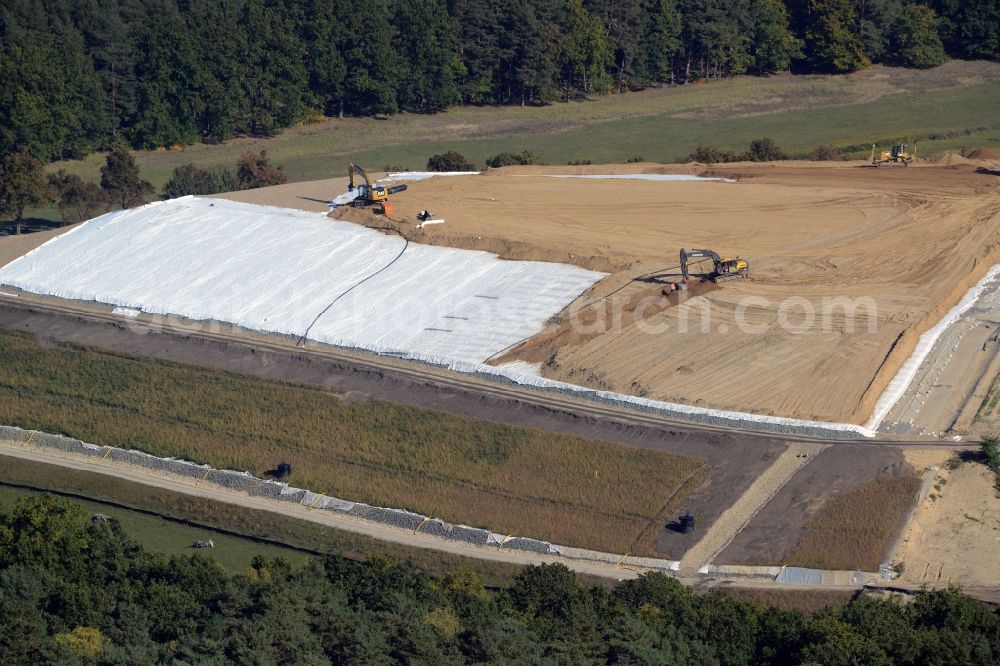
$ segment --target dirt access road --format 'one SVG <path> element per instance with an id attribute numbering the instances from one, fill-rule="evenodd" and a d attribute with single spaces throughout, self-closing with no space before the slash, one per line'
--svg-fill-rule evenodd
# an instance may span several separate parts
<path id="1" fill-rule="evenodd" d="M 561 563 L 580 573 L 619 580 L 637 577 L 640 572 L 634 569 L 525 552 L 482 547 L 440 539 L 432 536 L 390 526 L 377 524 L 327 511 L 314 511 L 305 506 L 237 493 L 209 483 L 199 484 L 190 480 L 119 465 L 102 465 L 66 456 L 3 445 L 0 449 L 0 461 L 4 464 L 16 464 L 17 459 L 28 460 L 106 475 L 132 482 L 193 496 L 287 516 L 403 545 L 437 550 L 463 556 L 522 565 L 535 565 L 547 563 Z"/>

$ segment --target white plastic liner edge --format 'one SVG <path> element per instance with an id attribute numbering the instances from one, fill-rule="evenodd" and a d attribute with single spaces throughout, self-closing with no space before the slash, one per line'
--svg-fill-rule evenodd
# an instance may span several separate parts
<path id="1" fill-rule="evenodd" d="M 481 172 L 476 171 L 468 172 L 459 171 L 451 172 L 410 171 L 404 172 L 389 173 L 379 181 L 393 180 L 418 181 L 434 177 L 442 176 L 446 177 L 455 176 L 469 176 L 480 175 Z"/>
<path id="2" fill-rule="evenodd" d="M 693 416 L 728 422 L 735 427 L 748 424 L 769 425 L 790 431 L 830 431 L 848 434 L 852 433 L 871 439 L 877 434 L 875 430 L 865 426 L 854 424 L 816 421 L 707 408 L 655 400 L 583 387 L 542 377 L 507 366 L 496 367 L 483 364 L 451 363 L 446 365 L 451 370 L 467 373 L 476 373 L 497 376 L 519 384 L 557 390 L 597 399 L 601 401 L 637 406 L 646 410 L 670 413 L 682 416 Z"/>
<path id="3" fill-rule="evenodd" d="M 977 301 L 988 283 L 996 279 L 1000 273 L 1000 264 L 996 264 L 988 271 L 937 324 L 922 334 L 913 352 L 887 386 L 875 404 L 872 415 L 865 427 L 873 431 L 877 430 L 888 413 L 902 397 L 914 379 L 921 366 L 933 349 L 935 344 L 947 328 L 959 320 Z"/>
<path id="4" fill-rule="evenodd" d="M 718 177 L 703 177 L 685 174 L 582 174 L 578 175 L 566 174 L 546 174 L 545 177 L 556 178 L 569 178 L 599 180 L 628 180 L 659 181 L 663 182 L 674 181 L 719 182 L 736 183 L 738 180 Z"/>

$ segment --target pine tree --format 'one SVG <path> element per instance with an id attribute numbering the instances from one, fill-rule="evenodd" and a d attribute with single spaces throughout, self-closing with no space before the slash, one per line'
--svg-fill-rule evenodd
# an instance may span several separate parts
<path id="1" fill-rule="evenodd" d="M 281 12 L 281 5 L 272 5 L 261 0 L 248 0 L 243 9 L 244 30 L 247 36 L 247 50 L 242 66 L 243 75 L 240 80 L 243 106 L 245 113 L 241 123 L 247 132 L 257 135 L 268 136 L 304 118 L 307 109 L 308 77 L 305 66 L 306 56 L 305 44 L 296 34 L 289 14 Z"/>
<path id="2" fill-rule="evenodd" d="M 138 54 L 134 39 L 138 21 L 144 16 L 144 10 L 130 2 L 100 2 L 84 5 L 87 9 L 79 13 L 77 20 L 78 29 L 82 32 L 88 54 L 93 59 L 95 73 L 101 85 L 111 138 L 119 138 L 122 129 L 126 129 L 135 115 L 138 103 L 138 81 L 135 71 L 135 65 Z"/>
<path id="3" fill-rule="evenodd" d="M 83 102 L 88 95 L 81 88 L 87 80 L 73 80 L 68 76 L 66 59 L 72 60 L 80 55 L 68 52 L 54 35 L 42 33 L 22 33 L 13 35 L 0 46 L 0 123 L 0 153 L 24 150 L 45 160 L 63 157 L 80 157 L 93 147 L 93 126 L 99 124 L 99 119 L 88 120 L 86 113 L 87 109 Z"/>
<path id="4" fill-rule="evenodd" d="M 683 75 L 686 82 L 696 77 L 719 77 L 745 73 L 753 63 L 750 53 L 750 14 L 747 0 L 728 2 L 721 0 L 680 0 L 679 5 L 684 21 L 681 37 L 684 51 Z"/>
<path id="5" fill-rule="evenodd" d="M 405 110 L 420 112 L 432 112 L 441 111 L 461 101 L 457 80 L 464 74 L 464 67 L 460 58 L 455 26 L 440 0 L 398 0 L 393 6 L 397 48 L 404 72 L 400 78 L 399 107 Z"/>
<path id="6" fill-rule="evenodd" d="M 140 178 L 139 168 L 130 152 L 117 146 L 107 157 L 105 166 L 101 167 L 101 186 L 108 198 L 123 209 L 142 204 L 154 191 L 152 184 Z"/>
<path id="7" fill-rule="evenodd" d="M 933 0 L 932 5 L 942 19 L 941 33 L 947 52 L 954 56 L 968 58 L 1000 58 L 1000 4 L 994 0 Z"/>
<path id="8" fill-rule="evenodd" d="M 248 48 L 247 37 L 241 23 L 240 0 L 219 0 L 209 3 L 194 3 L 185 15 L 187 25 L 201 51 L 201 64 L 204 69 L 204 76 L 200 80 L 200 84 L 203 107 L 198 123 L 199 134 L 210 141 L 222 141 L 232 138 L 239 131 L 247 131 L 241 120 L 249 116 L 248 103 L 242 93 L 241 87 L 235 84 L 243 77 L 243 61 Z"/>
<path id="9" fill-rule="evenodd" d="M 559 57 L 564 96 L 568 100 L 573 92 L 578 91 L 585 95 L 592 92 L 603 93 L 610 89 L 611 81 L 608 70 L 611 65 L 611 54 L 602 24 L 598 18 L 593 16 L 584 8 L 581 0 L 568 0 Z"/>
<path id="10" fill-rule="evenodd" d="M 499 30 L 500 63 L 498 67 L 497 86 L 498 99 L 501 103 L 525 105 L 550 101 L 556 97 L 556 77 L 559 40 L 558 27 L 554 19 L 554 6 L 545 1 L 511 0 L 503 4 Z"/>
<path id="11" fill-rule="evenodd" d="M 353 10 L 348 11 L 344 19 L 345 40 L 342 52 L 346 64 L 345 93 L 348 111 L 361 115 L 390 114 L 398 111 L 397 95 L 400 67 L 398 54 L 392 48 L 390 27 L 386 17 L 385 7 L 375 0 L 363 0 L 352 4 Z"/>
<path id="12" fill-rule="evenodd" d="M 202 68 L 198 49 L 177 11 L 164 11 L 140 31 L 136 39 L 140 55 L 137 60 L 136 71 L 139 81 L 137 89 L 138 109 L 136 116 L 131 122 L 132 146 L 148 149 L 195 142 L 199 134 L 197 120 L 203 114 L 205 106 L 201 90 Z"/>
<path id="13" fill-rule="evenodd" d="M 751 52 L 754 59 L 754 69 L 759 72 L 772 72 L 788 70 L 792 61 L 802 55 L 801 47 L 803 43 L 790 31 L 788 12 L 782 0 L 754 0 L 751 4 L 752 19 L 754 30 Z"/>
<path id="14" fill-rule="evenodd" d="M 677 8 L 677 0 L 657 0 L 649 25 L 649 31 L 644 41 L 646 48 L 646 73 L 653 81 L 674 83 L 675 78 L 675 61 L 681 47 L 680 37 L 683 27 L 683 20 Z"/>
<path id="15" fill-rule="evenodd" d="M 464 72 L 459 78 L 458 84 L 463 103 L 470 104 L 499 103 L 498 73 L 502 56 L 500 44 L 500 16 L 503 5 L 491 0 L 449 0 L 448 5 L 449 14 L 456 23 Z"/>
<path id="16" fill-rule="evenodd" d="M 902 0 L 854 0 L 854 5 L 857 23 L 857 33 L 863 45 L 864 52 L 869 59 L 874 62 L 880 62 L 886 59 L 890 39 L 894 25 L 902 9 Z"/>
<path id="17" fill-rule="evenodd" d="M 347 73 L 347 66 L 342 53 L 342 49 L 345 39 L 340 13 L 344 10 L 343 5 L 322 0 L 310 0 L 306 14 L 307 20 L 303 27 L 307 47 L 306 66 L 309 82 L 309 88 L 319 106 L 328 115 L 344 116 L 346 100 L 345 80 Z"/>
<path id="18" fill-rule="evenodd" d="M 645 55 L 643 45 L 643 37 L 650 31 L 651 11 L 648 2 L 637 0 L 587 0 L 584 5 L 588 12 L 602 23 L 611 56 L 611 62 L 609 70 L 616 92 L 640 88 L 649 82 L 650 74 L 645 68 Z"/>

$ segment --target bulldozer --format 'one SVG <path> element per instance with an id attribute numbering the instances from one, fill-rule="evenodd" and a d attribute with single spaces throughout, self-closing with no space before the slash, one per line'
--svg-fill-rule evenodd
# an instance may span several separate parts
<path id="1" fill-rule="evenodd" d="M 876 158 L 876 145 L 873 143 L 871 154 L 871 165 L 876 167 L 887 166 L 899 166 L 906 167 L 912 162 L 916 160 L 916 146 L 910 153 L 906 144 L 892 146 L 889 151 L 882 151 Z"/>
<path id="2" fill-rule="evenodd" d="M 372 205 L 379 205 L 383 213 L 390 214 L 392 210 L 388 200 L 389 195 L 407 190 L 407 184 L 399 184 L 391 187 L 374 183 L 367 171 L 354 163 L 349 163 L 349 191 L 354 192 L 357 188 L 358 196 L 349 203 L 353 207 L 364 207 Z M 362 178 L 364 183 L 356 183 L 356 174 Z"/>
<path id="3" fill-rule="evenodd" d="M 680 266 L 685 283 L 689 278 L 689 259 L 694 258 L 701 260 L 711 260 L 713 265 L 712 271 L 704 276 L 713 282 L 738 277 L 744 278 L 748 277 L 750 271 L 749 262 L 745 259 L 738 258 L 732 259 L 724 258 L 712 250 L 704 249 L 693 249 L 689 251 L 682 248 L 680 252 Z"/>

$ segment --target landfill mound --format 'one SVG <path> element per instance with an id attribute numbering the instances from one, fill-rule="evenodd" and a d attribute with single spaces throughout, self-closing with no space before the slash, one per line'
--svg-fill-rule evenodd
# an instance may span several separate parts
<path id="1" fill-rule="evenodd" d="M 823 421 L 866 423 L 886 387 L 915 349 L 921 334 L 934 326 L 1000 258 L 996 221 L 1000 210 L 1000 181 L 985 159 L 963 164 L 954 159 L 941 165 L 921 160 L 905 169 L 873 169 L 864 162 L 793 162 L 665 165 L 651 164 L 508 167 L 475 176 L 425 179 L 392 198 L 395 213 L 377 224 L 390 225 L 420 243 L 493 252 L 504 259 L 556 261 L 611 274 L 568 308 L 534 341 L 523 341 L 524 360 L 539 363 L 541 376 L 594 388 L 694 406 Z M 552 327 L 572 318 L 574 312 L 605 296 L 628 304 L 659 288 L 642 278 L 651 276 L 664 286 L 681 278 L 677 256 L 681 248 L 705 248 L 750 260 L 750 279 L 730 281 L 704 294 L 693 288 L 685 302 L 673 307 L 649 308 L 643 325 L 609 322 L 602 332 L 560 338 L 552 345 Z M 325 202 L 346 189 L 346 179 L 331 179 L 221 196 L 325 210 Z M 726 180 L 665 181 L 547 177 L 554 175 L 630 175 L 676 174 Z M 444 223 L 417 229 L 419 211 L 427 210 Z M 375 224 L 369 211 L 345 216 L 358 224 Z M 628 305 L 607 310 L 613 319 Z M 503 363 L 518 359 L 505 351 Z"/>
<path id="2" fill-rule="evenodd" d="M 423 245 L 310 213 L 224 201 L 187 197 L 101 216 L 54 239 L 0 269 L 0 283 L 34 293 L 102 303 L 149 313 L 231 323 L 249 329 L 434 361 L 478 362 L 541 330 L 545 322 L 604 275 L 565 264 L 501 261 L 489 254 Z"/>
<path id="3" fill-rule="evenodd" d="M 625 304 L 607 310 L 608 323 L 601 332 L 553 336 L 552 328 L 501 358 L 541 363 L 541 376 L 611 391 L 700 406 L 823 421 L 865 423 L 878 398 L 914 349 L 921 333 L 931 328 L 1000 257 L 1000 180 L 977 164 L 948 161 L 944 167 L 922 162 L 905 169 L 873 169 L 862 162 L 832 163 L 786 162 L 760 164 L 537 167 L 491 170 L 480 176 L 425 180 L 394 197 L 392 223 L 419 242 L 491 251 L 506 259 L 545 258 L 603 270 L 612 274 L 560 315 L 557 325 L 604 295 Z M 627 308 L 650 291 L 650 274 L 664 286 L 681 278 L 677 256 L 680 248 L 711 248 L 724 255 L 748 258 L 751 277 L 702 291 L 693 288 L 681 307 L 648 307 L 640 327 Z M 671 172 L 727 179 L 723 181 L 665 181 L 547 177 L 554 175 L 611 175 Z M 417 230 L 416 214 L 426 208 L 445 223 Z"/>

